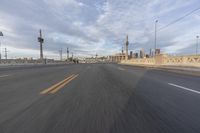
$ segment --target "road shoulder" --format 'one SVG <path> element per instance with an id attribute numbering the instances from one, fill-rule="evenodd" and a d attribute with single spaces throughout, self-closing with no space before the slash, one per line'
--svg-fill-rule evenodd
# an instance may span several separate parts
<path id="1" fill-rule="evenodd" d="M 187 75 L 198 76 L 200 76 L 200 68 L 196 67 L 188 67 L 178 66 L 174 66 L 158 65 L 142 65 L 130 64 L 118 63 L 121 65 L 130 66 L 143 68 L 148 69 L 153 69 L 167 71 L 171 72 L 176 73 Z"/>

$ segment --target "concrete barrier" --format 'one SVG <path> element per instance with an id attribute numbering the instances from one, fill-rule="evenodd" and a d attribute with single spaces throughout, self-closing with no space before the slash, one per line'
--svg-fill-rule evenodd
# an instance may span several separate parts
<path id="1" fill-rule="evenodd" d="M 47 59 L 39 60 L 41 59 L 36 60 L 32 59 L 2 59 L 0 63 L 0 66 L 11 66 L 26 65 L 34 65 L 49 64 L 62 64 L 67 62 L 64 61 L 59 61 L 51 59 Z"/>
<path id="2" fill-rule="evenodd" d="M 153 58 L 138 58 L 127 60 L 128 61 L 123 60 L 119 63 L 125 64 L 138 65 L 144 65 L 149 66 L 147 65 L 160 66 L 175 66 L 192 67 L 200 67 L 200 55 L 195 55 L 179 56 L 169 56 L 164 54 L 160 54 Z"/>

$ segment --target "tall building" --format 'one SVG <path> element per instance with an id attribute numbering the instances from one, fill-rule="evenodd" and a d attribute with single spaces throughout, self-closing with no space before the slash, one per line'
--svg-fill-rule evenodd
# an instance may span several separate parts
<path id="1" fill-rule="evenodd" d="M 140 58 L 144 58 L 145 56 L 144 49 L 141 49 L 140 52 Z"/>
<path id="2" fill-rule="evenodd" d="M 130 59 L 133 58 L 133 51 L 130 51 Z"/>
<path id="3" fill-rule="evenodd" d="M 155 53 L 156 55 L 160 54 L 160 49 L 156 49 Z"/>

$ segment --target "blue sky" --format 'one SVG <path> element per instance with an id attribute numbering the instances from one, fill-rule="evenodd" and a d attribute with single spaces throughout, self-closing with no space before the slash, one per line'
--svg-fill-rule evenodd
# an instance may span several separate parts
<path id="1" fill-rule="evenodd" d="M 30 57 L 39 58 L 39 45 L 37 41 L 39 29 L 43 30 L 45 41 L 44 45 L 45 57 L 52 58 L 58 58 L 58 51 L 62 48 L 64 53 L 66 53 L 67 46 L 76 56 L 91 56 L 97 53 L 100 55 L 109 55 L 115 53 L 120 52 L 125 39 L 126 34 L 128 34 L 130 39 L 130 49 L 136 52 L 143 47 L 147 53 L 149 49 L 154 47 L 154 21 L 158 19 L 158 28 L 162 27 L 193 10 L 200 7 L 200 0 L 33 0 L 1 0 L 0 9 L 0 31 L 4 32 L 4 37 L 0 39 L 2 43 L 2 48 L 7 47 L 9 51 L 9 58 L 22 57 Z M 195 53 L 195 49 L 196 41 L 195 37 L 200 34 L 200 9 L 189 16 L 178 22 L 158 32 L 158 48 L 161 48 L 162 52 L 172 54 L 191 54 Z"/>

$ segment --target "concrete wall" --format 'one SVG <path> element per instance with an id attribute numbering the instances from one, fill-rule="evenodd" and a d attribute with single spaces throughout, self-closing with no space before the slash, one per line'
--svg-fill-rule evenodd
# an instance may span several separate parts
<path id="1" fill-rule="evenodd" d="M 192 55 L 190 56 L 185 56 L 169 57 L 163 57 L 163 61 L 164 60 L 162 64 L 165 65 L 174 65 L 178 66 L 176 65 L 180 66 L 178 65 L 185 66 L 189 66 L 200 67 L 200 55 Z"/>
<path id="2" fill-rule="evenodd" d="M 59 63 L 63 63 L 63 61 L 56 61 L 52 59 L 37 60 L 29 59 L 6 59 L 8 60 L 2 59 L 0 63 L 1 67 L 3 65 L 27 65 L 42 64 L 52 64 Z"/>
<path id="3" fill-rule="evenodd" d="M 126 61 L 124 60 L 120 62 L 124 64 L 141 65 L 161 65 L 166 66 L 164 65 L 169 66 L 183 66 L 196 67 L 200 67 L 200 55 L 196 55 L 180 56 L 170 56 L 162 54 L 160 54 L 153 58 L 137 58 Z"/>

